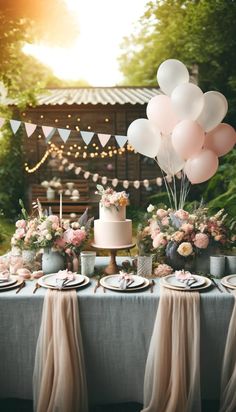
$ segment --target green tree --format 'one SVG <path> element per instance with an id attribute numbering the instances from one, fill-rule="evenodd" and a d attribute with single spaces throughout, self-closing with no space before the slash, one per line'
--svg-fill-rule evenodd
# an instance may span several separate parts
<path id="1" fill-rule="evenodd" d="M 133 35 L 124 39 L 122 47 L 123 51 L 120 57 L 120 66 L 125 78 L 125 84 L 140 85 L 157 85 L 156 74 L 157 69 L 161 62 L 169 58 L 176 58 L 182 61 L 191 69 L 198 67 L 198 82 L 203 91 L 214 90 L 221 91 L 229 101 L 229 111 L 227 120 L 232 124 L 236 124 L 236 111 L 235 107 L 236 99 L 236 67 L 234 63 L 236 47 L 236 29 L 235 25 L 236 13 L 236 2 L 232 0 L 156 0 L 148 3 L 144 14 L 140 20 Z"/>

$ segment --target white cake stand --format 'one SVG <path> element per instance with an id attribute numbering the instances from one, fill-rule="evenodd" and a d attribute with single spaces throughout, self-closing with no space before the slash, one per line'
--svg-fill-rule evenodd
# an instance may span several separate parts
<path id="1" fill-rule="evenodd" d="M 135 245 L 135 243 L 129 244 L 130 245 L 125 245 L 118 247 L 103 247 L 94 243 L 93 243 L 90 245 L 94 248 L 99 249 L 110 250 L 110 261 L 108 265 L 104 270 L 104 273 L 108 275 L 111 275 L 119 273 L 119 271 L 121 268 L 117 265 L 116 261 L 116 257 L 117 251 L 122 250 L 128 250 L 128 251 L 134 247 Z"/>

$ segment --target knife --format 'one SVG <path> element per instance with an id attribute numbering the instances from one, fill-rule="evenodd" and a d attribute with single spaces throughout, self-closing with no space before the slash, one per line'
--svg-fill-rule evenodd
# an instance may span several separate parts
<path id="1" fill-rule="evenodd" d="M 215 286 L 220 292 L 221 293 L 223 293 L 223 290 L 222 290 L 214 279 L 215 278 L 211 278 L 211 280 Z"/>

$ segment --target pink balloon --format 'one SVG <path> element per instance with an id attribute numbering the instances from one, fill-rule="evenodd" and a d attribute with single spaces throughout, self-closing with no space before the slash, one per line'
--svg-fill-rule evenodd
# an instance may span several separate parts
<path id="1" fill-rule="evenodd" d="M 148 119 L 164 134 L 168 134 L 172 132 L 173 129 L 179 120 L 173 108 L 171 100 L 169 96 L 159 95 L 152 98 L 149 102 L 147 106 L 147 111 L 146 109 Z"/>
<path id="2" fill-rule="evenodd" d="M 192 120 L 184 120 L 176 125 L 172 133 L 172 143 L 175 150 L 178 155 L 183 159 L 187 159 L 194 155 L 194 154 L 199 152 L 203 145 L 205 136 L 204 132 L 200 125 L 196 122 Z"/>
<path id="3" fill-rule="evenodd" d="M 215 153 L 210 150 L 205 150 L 205 149 L 188 159 L 185 165 L 185 172 L 189 180 L 193 184 L 201 183 L 209 179 L 216 173 L 219 163 L 218 158 Z"/>
<path id="4" fill-rule="evenodd" d="M 222 156 L 229 152 L 234 146 L 236 143 L 236 133 L 233 127 L 225 123 L 221 123 L 214 129 L 208 133 L 206 135 L 204 146 L 204 148 L 212 150 L 218 157 Z"/>

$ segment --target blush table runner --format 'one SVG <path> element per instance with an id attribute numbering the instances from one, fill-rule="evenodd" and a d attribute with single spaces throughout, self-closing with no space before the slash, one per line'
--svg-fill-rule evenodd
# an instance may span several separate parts
<path id="1" fill-rule="evenodd" d="M 223 360 L 221 380 L 221 403 L 220 412 L 234 412 L 236 409 L 236 291 L 233 292 L 235 300 L 234 306 L 230 321 L 226 343 L 224 355 Z"/>
<path id="2" fill-rule="evenodd" d="M 145 373 L 144 388 L 144 408 L 141 412 L 201 412 L 200 380 L 200 298 L 198 292 L 182 292 L 166 289 L 161 286 L 161 295 L 147 360 Z"/>
<path id="3" fill-rule="evenodd" d="M 34 371 L 33 378 L 34 410 L 37 412 L 88 412 L 87 395 L 87 390 L 82 340 L 80 329 L 79 311 L 76 291 L 64 291 L 48 290 L 45 296 L 44 300 L 41 324 L 36 350 Z"/>

